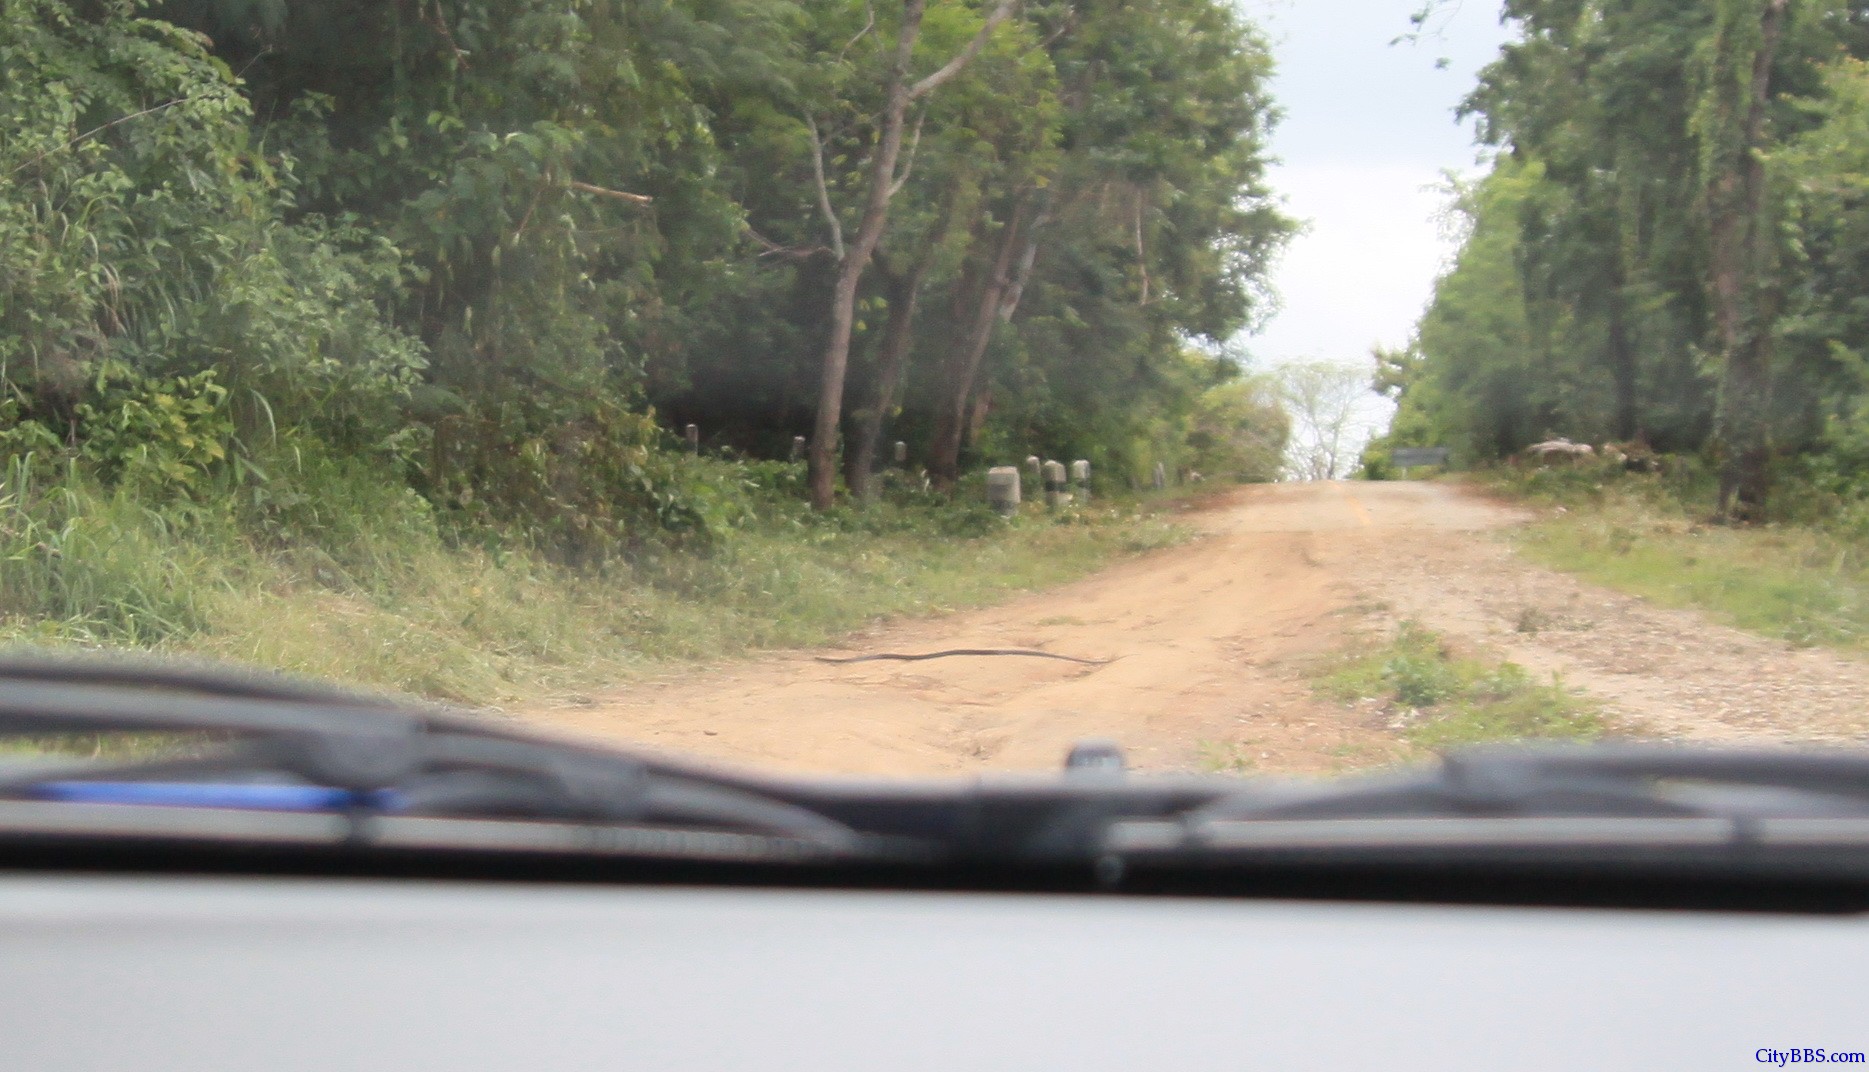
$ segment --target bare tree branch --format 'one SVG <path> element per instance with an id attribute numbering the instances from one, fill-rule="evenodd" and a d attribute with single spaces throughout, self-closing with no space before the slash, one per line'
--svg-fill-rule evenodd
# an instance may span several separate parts
<path id="1" fill-rule="evenodd" d="M 786 246 L 771 240 L 761 234 L 742 219 L 741 227 L 762 249 L 760 256 L 779 256 L 797 260 L 803 260 L 822 253 L 834 253 L 830 248 L 822 245 L 802 246 Z"/>
<path id="2" fill-rule="evenodd" d="M 868 18 L 865 26 L 847 42 L 839 52 L 837 62 L 841 64 L 850 49 L 875 28 L 875 13 L 873 5 L 866 2 L 865 8 Z"/>
<path id="3" fill-rule="evenodd" d="M 419 15 L 424 22 L 437 32 L 449 48 L 455 60 L 464 69 L 469 69 L 468 53 L 459 46 L 446 22 L 439 0 L 434 0 L 432 16 L 427 6 L 418 7 Z"/>
<path id="4" fill-rule="evenodd" d="M 1146 252 L 1144 241 L 1144 192 L 1139 186 L 1136 191 L 1134 206 L 1134 239 L 1140 277 L 1140 296 L 1139 305 L 1145 306 L 1150 303 L 1151 282 L 1147 267 Z"/>
<path id="5" fill-rule="evenodd" d="M 825 176 L 823 153 L 823 143 L 814 117 L 806 115 L 806 123 L 812 147 L 812 162 L 819 207 L 827 222 L 831 235 L 831 249 L 837 261 L 842 262 L 846 256 L 841 224 L 832 205 Z"/>
<path id="6" fill-rule="evenodd" d="M 907 95 L 911 101 L 925 96 L 958 74 L 984 47 L 999 24 L 1011 15 L 1016 0 L 1002 0 L 987 17 L 981 28 L 964 48 L 939 69 L 909 87 Z"/>
<path id="7" fill-rule="evenodd" d="M 568 186 L 572 189 L 599 196 L 626 201 L 635 204 L 649 204 L 654 201 L 651 196 L 610 189 L 579 181 L 574 180 L 569 182 Z"/>
<path id="8" fill-rule="evenodd" d="M 918 116 L 907 151 L 906 158 L 900 173 L 891 184 L 889 192 L 891 197 L 898 193 L 906 183 L 911 174 L 926 112 L 924 111 Z"/>
<path id="9" fill-rule="evenodd" d="M 1292 436 L 1288 446 L 1287 468 L 1291 476 L 1303 480 L 1328 480 L 1340 478 L 1353 466 L 1371 429 L 1358 423 L 1357 414 L 1360 401 L 1370 392 L 1369 371 L 1364 367 L 1315 360 L 1291 364 L 1277 371 L 1281 403 L 1292 422 Z"/>

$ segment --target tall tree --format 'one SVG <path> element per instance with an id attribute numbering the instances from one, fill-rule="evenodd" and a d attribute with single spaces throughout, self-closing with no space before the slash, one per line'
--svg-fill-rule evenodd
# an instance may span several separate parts
<path id="1" fill-rule="evenodd" d="M 837 268 L 832 288 L 827 339 L 821 359 L 816 416 L 809 448 L 809 486 L 813 509 L 829 509 L 835 501 L 837 444 L 859 284 L 888 223 L 890 202 L 905 180 L 898 170 L 908 109 L 956 76 L 982 49 L 995 30 L 1012 12 L 1013 0 L 998 0 L 967 45 L 928 75 L 912 80 L 911 69 L 927 0 L 902 0 L 892 59 L 885 72 L 882 115 L 878 118 L 876 144 L 866 166 L 867 186 L 857 226 L 847 242 L 819 170 L 822 205 L 830 231 Z M 821 140 L 814 134 L 814 149 L 821 154 Z"/>
<path id="2" fill-rule="evenodd" d="M 1701 5 L 1652 0 L 1509 0 L 1505 10 L 1521 33 L 1486 70 L 1466 109 L 1480 116 L 1482 138 L 1499 149 L 1464 250 L 1421 323 L 1402 417 L 1430 414 L 1474 445 L 1476 456 L 1504 455 L 1540 435 L 1643 437 L 1664 450 L 1708 450 L 1720 459 L 1719 513 L 1732 519 L 1762 516 L 1775 446 L 1809 447 L 1848 374 L 1837 354 L 1847 341 L 1820 332 L 1852 323 L 1808 273 L 1844 267 L 1830 241 L 1841 233 L 1810 211 L 1840 158 L 1803 137 L 1819 122 L 1839 124 L 1825 97 L 1848 90 L 1822 70 L 1865 48 L 1861 5 L 1827 0 L 1724 0 Z M 1501 212 L 1517 215 L 1507 267 Z M 1516 381 L 1511 401 L 1499 398 L 1496 385 Z"/>
<path id="3" fill-rule="evenodd" d="M 1145 4 L 1092 0 L 1078 5 L 1048 36 L 1064 109 L 1055 173 L 1008 174 L 973 234 L 972 250 L 954 293 L 954 332 L 933 388 L 930 471 L 939 482 L 956 478 L 967 436 L 989 418 L 988 398 L 1017 394 L 1007 420 L 1024 422 L 1027 436 L 1050 436 L 1063 412 L 1112 418 L 1125 398 L 1177 389 L 1183 345 L 1190 336 L 1219 342 L 1251 324 L 1262 306 L 1260 290 L 1272 257 L 1293 230 L 1265 188 L 1266 143 L 1275 114 L 1265 90 L 1272 61 L 1263 40 L 1229 7 L 1200 0 L 1160 0 Z M 1020 389 L 998 393 L 995 382 Z"/>
<path id="4" fill-rule="evenodd" d="M 1768 490 L 1774 332 L 1781 299 L 1775 278 L 1776 237 L 1768 206 L 1766 165 L 1773 72 L 1790 0 L 1719 0 L 1698 121 L 1710 254 L 1709 288 L 1721 373 L 1717 434 L 1722 452 L 1719 495 L 1719 512 L 1737 519 L 1756 519 L 1764 507 Z"/>

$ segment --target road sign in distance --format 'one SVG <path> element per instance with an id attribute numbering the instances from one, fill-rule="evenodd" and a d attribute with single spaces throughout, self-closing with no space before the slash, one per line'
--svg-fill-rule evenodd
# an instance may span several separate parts
<path id="1" fill-rule="evenodd" d="M 1391 449 L 1391 464 L 1404 468 L 1419 466 L 1445 466 L 1449 458 L 1449 449 L 1444 447 L 1403 447 Z"/>

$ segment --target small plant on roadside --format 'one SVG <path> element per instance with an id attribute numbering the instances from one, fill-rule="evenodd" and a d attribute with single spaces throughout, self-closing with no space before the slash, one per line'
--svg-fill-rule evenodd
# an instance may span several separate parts
<path id="1" fill-rule="evenodd" d="M 1444 647 L 1433 633 L 1414 622 L 1404 622 L 1393 645 L 1394 654 L 1382 666 L 1382 677 L 1392 690 L 1396 701 L 1411 707 L 1428 707 L 1447 699 L 1458 691 L 1460 684 Z"/>
<path id="2" fill-rule="evenodd" d="M 1202 741 L 1197 747 L 1199 769 L 1209 773 L 1228 774 L 1254 773 L 1258 768 L 1258 760 L 1247 744 L 1237 742 Z"/>
<path id="3" fill-rule="evenodd" d="M 1412 745 L 1435 749 L 1487 741 L 1545 738 L 1591 739 L 1606 733 L 1606 724 L 1598 708 L 1556 679 L 1542 684 L 1516 664 L 1457 655 L 1435 632 L 1409 620 L 1386 645 L 1351 653 L 1317 680 L 1317 691 L 1342 703 L 1376 704 L 1385 725 L 1401 730 Z"/>

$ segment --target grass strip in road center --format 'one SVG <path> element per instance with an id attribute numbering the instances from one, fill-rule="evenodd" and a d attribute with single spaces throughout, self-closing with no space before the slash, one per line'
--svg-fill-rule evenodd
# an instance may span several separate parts
<path id="1" fill-rule="evenodd" d="M 1417 748 L 1438 749 L 1486 742 L 1531 739 L 1591 740 L 1606 734 L 1607 724 L 1598 706 L 1556 678 L 1542 683 L 1518 665 L 1458 652 L 1437 634 L 1413 621 L 1401 621 L 1393 637 L 1379 644 L 1354 647 L 1323 667 L 1314 680 L 1314 688 L 1323 697 L 1366 710 Z"/>

